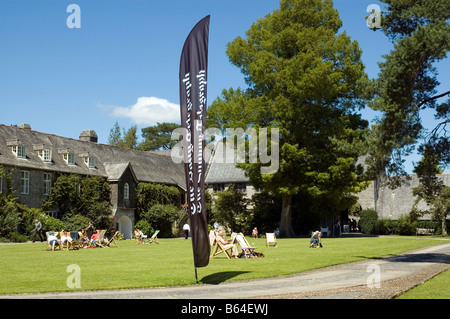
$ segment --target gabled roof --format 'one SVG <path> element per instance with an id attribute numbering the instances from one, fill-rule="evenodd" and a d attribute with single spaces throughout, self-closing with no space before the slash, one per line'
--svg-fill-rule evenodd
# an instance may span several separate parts
<path id="1" fill-rule="evenodd" d="M 119 181 L 127 169 L 129 168 L 132 174 L 134 179 L 136 182 L 138 181 L 136 177 L 133 169 L 130 163 L 106 163 L 104 164 L 106 173 L 108 177 L 108 181 Z"/>
<path id="2" fill-rule="evenodd" d="M 115 178 L 126 169 L 126 165 L 130 165 L 138 182 L 151 182 L 175 185 L 185 190 L 184 165 L 173 162 L 170 156 L 121 148 L 110 145 L 73 139 L 12 126 L 0 125 L 0 165 L 43 170 L 84 175 L 101 176 L 108 178 Z M 26 146 L 26 159 L 17 158 L 11 151 L 12 144 Z M 50 162 L 45 162 L 37 155 L 37 149 L 51 149 L 52 157 Z M 64 153 L 74 154 L 75 160 L 75 165 L 69 165 L 63 158 Z M 95 168 L 89 168 L 84 161 L 85 156 L 95 159 Z"/>

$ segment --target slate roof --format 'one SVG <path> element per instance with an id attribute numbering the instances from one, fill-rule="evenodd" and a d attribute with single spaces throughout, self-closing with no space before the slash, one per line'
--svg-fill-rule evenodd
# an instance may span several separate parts
<path id="1" fill-rule="evenodd" d="M 244 170 L 237 168 L 235 163 L 226 163 L 229 161 L 225 155 L 227 150 L 222 142 L 217 142 L 216 146 L 214 150 L 213 154 L 207 169 L 207 175 L 205 181 L 208 184 L 233 183 L 245 183 L 249 182 L 249 178 L 245 174 Z M 233 154 L 232 151 L 227 154 Z"/>
<path id="2" fill-rule="evenodd" d="M 138 182 L 151 182 L 175 185 L 185 190 L 184 165 L 173 162 L 170 156 L 121 148 L 110 145 L 73 139 L 35 131 L 30 129 L 8 126 L 0 124 L 0 165 L 26 168 L 94 176 L 102 176 L 112 180 L 118 179 L 129 164 Z M 11 147 L 16 144 L 26 146 L 26 159 L 17 158 L 12 152 Z M 51 162 L 44 162 L 38 155 L 38 149 L 51 149 Z M 63 158 L 63 153 L 74 153 L 76 165 L 68 165 Z M 95 159 L 95 169 L 89 168 L 84 162 L 85 155 Z"/>

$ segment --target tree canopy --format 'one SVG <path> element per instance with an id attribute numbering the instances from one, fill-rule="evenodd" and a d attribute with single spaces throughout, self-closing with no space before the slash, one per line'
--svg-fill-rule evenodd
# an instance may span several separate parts
<path id="1" fill-rule="evenodd" d="M 450 161 L 449 140 L 444 127 L 449 123 L 450 110 L 449 99 L 443 100 L 445 96 L 450 94 L 450 88 L 439 89 L 439 83 L 436 77 L 438 73 L 437 63 L 445 58 L 450 47 L 450 8 L 448 0 L 427 1 L 423 0 L 385 0 L 387 10 L 382 17 L 381 24 L 383 31 L 394 43 L 394 48 L 390 53 L 384 56 L 384 61 L 379 63 L 380 70 L 375 89 L 375 97 L 371 104 L 372 108 L 382 112 L 381 120 L 373 130 L 373 146 L 371 154 L 371 165 L 375 174 L 386 169 L 387 174 L 393 176 L 406 175 L 403 165 L 405 156 L 411 154 L 418 140 L 424 139 L 434 153 L 439 155 L 439 162 L 447 166 Z M 428 136 L 422 122 L 420 111 L 434 112 L 436 118 L 442 121 Z"/>
<path id="2" fill-rule="evenodd" d="M 356 112 L 365 105 L 365 86 L 368 81 L 357 42 L 351 40 L 345 32 L 339 32 L 342 23 L 330 0 L 281 0 L 279 9 L 257 20 L 246 33 L 246 39 L 239 37 L 228 44 L 226 52 L 233 64 L 240 68 L 248 85 L 247 89 L 234 89 L 224 90 L 222 96 L 216 99 L 208 110 L 208 126 L 222 128 L 277 128 L 279 133 L 279 169 L 273 174 L 261 174 L 261 163 L 241 163 L 254 185 L 261 186 L 283 198 L 279 233 L 283 236 L 292 236 L 292 196 L 298 195 L 316 203 L 310 207 L 313 213 L 336 214 L 339 210 L 350 207 L 356 200 L 352 194 L 368 186 L 357 173 L 356 161 L 362 150 L 360 146 L 369 124 Z"/>

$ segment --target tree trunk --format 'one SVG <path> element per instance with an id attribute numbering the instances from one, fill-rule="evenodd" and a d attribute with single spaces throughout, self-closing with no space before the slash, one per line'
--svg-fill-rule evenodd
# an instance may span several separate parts
<path id="1" fill-rule="evenodd" d="M 280 225 L 279 230 L 280 237 L 292 237 L 295 235 L 293 230 L 292 223 L 292 195 L 282 195 L 282 208 Z"/>
<path id="2" fill-rule="evenodd" d="M 441 221 L 442 229 L 442 236 L 448 236 L 447 230 L 446 219 L 445 214 Z"/>

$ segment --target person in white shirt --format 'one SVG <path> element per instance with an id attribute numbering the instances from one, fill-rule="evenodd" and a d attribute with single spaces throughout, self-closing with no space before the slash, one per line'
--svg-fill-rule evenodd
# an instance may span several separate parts
<path id="1" fill-rule="evenodd" d="M 310 246 L 309 247 L 311 248 L 317 245 L 317 246 L 322 247 L 321 240 L 321 232 L 317 230 L 318 231 L 313 232 L 311 238 L 310 242 Z"/>
<path id="2" fill-rule="evenodd" d="M 48 242 L 52 247 L 52 251 L 54 251 L 56 243 L 57 244 L 60 246 L 61 249 L 61 244 L 56 235 L 54 232 L 50 232 L 48 238 Z"/>
<path id="3" fill-rule="evenodd" d="M 188 223 L 185 223 L 183 227 L 183 230 L 185 235 L 185 239 L 188 239 L 189 231 L 190 231 L 190 227 Z"/>

